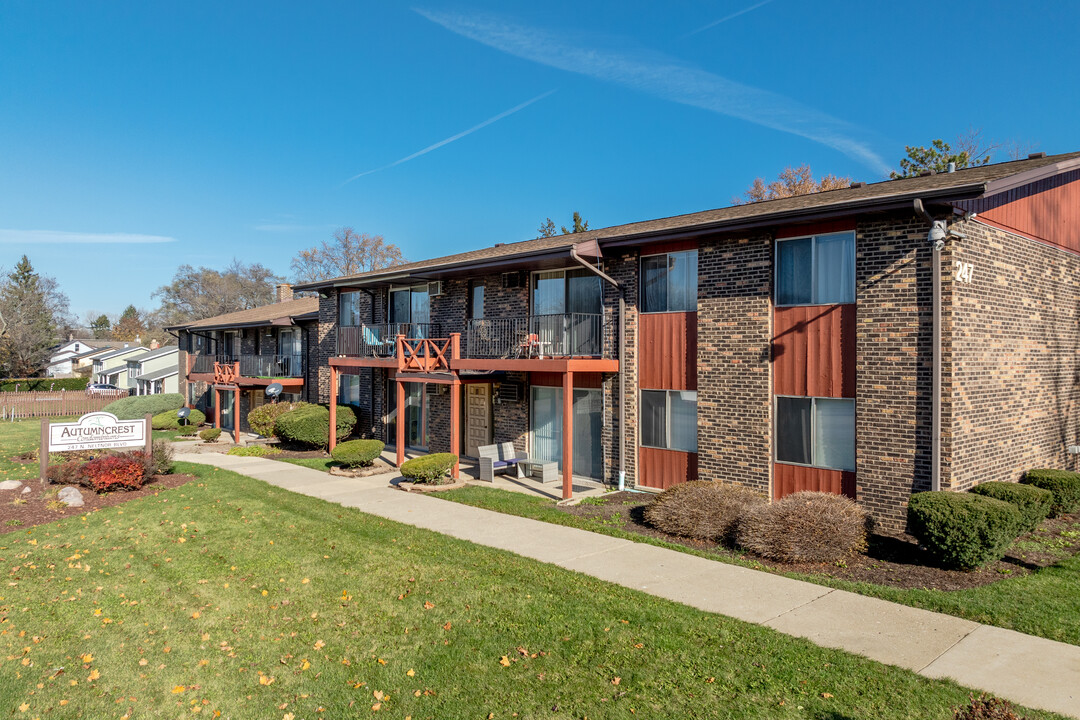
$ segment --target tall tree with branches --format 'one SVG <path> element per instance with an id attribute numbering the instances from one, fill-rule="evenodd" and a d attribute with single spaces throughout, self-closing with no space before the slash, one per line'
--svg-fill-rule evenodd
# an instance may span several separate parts
<path id="1" fill-rule="evenodd" d="M 572 215 L 572 227 L 568 229 L 566 226 L 561 226 L 561 233 L 563 235 L 579 233 L 587 231 L 589 227 L 588 221 L 584 220 L 579 212 L 574 211 Z M 556 227 L 552 219 L 548 216 L 538 229 L 538 238 L 545 238 L 554 237 L 560 233 L 556 231 Z"/>
<path id="2" fill-rule="evenodd" d="M 357 232 L 351 227 L 343 227 L 336 230 L 331 241 L 324 241 L 319 245 L 299 251 L 291 263 L 294 281 L 299 283 L 323 280 L 338 277 L 349 276 L 402 264 L 406 261 L 399 247 L 384 240 L 383 236 Z"/>
<path id="3" fill-rule="evenodd" d="M 736 205 L 766 201 L 804 195 L 849 187 L 852 182 L 850 178 L 827 174 L 816 181 L 808 163 L 797 167 L 788 167 L 781 171 L 776 180 L 767 181 L 763 178 L 756 178 L 741 198 L 733 198 L 732 202 Z"/>
<path id="4" fill-rule="evenodd" d="M 0 376 L 25 377 L 36 375 L 42 371 L 49 358 L 50 350 L 59 339 L 58 329 L 67 324 L 68 299 L 59 289 L 55 279 L 37 273 L 25 254 L 11 272 L 0 278 Z"/>
<path id="5" fill-rule="evenodd" d="M 245 264 L 235 259 L 224 271 L 203 267 L 196 268 L 186 264 L 179 266 L 171 283 L 159 288 L 153 295 L 161 299 L 161 306 L 155 314 L 155 322 L 165 325 L 173 325 L 273 303 L 275 285 L 284 282 L 284 278 L 276 275 L 268 268 L 258 263 Z"/>
<path id="6" fill-rule="evenodd" d="M 972 128 L 957 138 L 953 146 L 941 139 L 935 139 L 927 146 L 905 146 L 905 157 L 899 161 L 900 169 L 889 174 L 891 179 L 914 177 L 928 171 L 937 173 L 946 172 L 950 163 L 954 163 L 956 170 L 989 164 L 994 152 L 1003 147 L 1002 143 L 989 142 L 983 138 L 981 129 Z M 1014 151 L 1019 152 L 1019 145 Z"/>

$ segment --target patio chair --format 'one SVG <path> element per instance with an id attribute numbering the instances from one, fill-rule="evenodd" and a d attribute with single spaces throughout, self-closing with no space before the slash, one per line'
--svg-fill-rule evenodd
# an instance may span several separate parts
<path id="1" fill-rule="evenodd" d="M 518 451 L 511 442 L 494 445 L 479 446 L 478 450 L 480 473 L 480 480 L 488 482 L 494 482 L 494 476 L 496 472 L 507 472 L 511 469 L 515 469 L 519 478 L 524 477 L 523 469 L 518 463 L 528 460 L 528 452 Z"/>
<path id="2" fill-rule="evenodd" d="M 396 341 L 388 338 L 379 339 L 375 332 L 368 326 L 364 325 L 362 329 L 363 340 L 365 345 L 370 349 L 373 357 L 392 354 L 391 350 Z"/>

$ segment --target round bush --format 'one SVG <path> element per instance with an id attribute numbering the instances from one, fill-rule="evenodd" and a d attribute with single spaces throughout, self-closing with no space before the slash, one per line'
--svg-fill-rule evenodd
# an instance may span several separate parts
<path id="1" fill-rule="evenodd" d="M 104 411 L 114 414 L 119 419 L 125 420 L 142 419 L 146 414 L 157 415 L 170 410 L 174 411 L 185 405 L 184 396 L 177 393 L 153 395 L 131 396 L 117 400 L 105 406 Z"/>
<path id="2" fill-rule="evenodd" d="M 908 506 L 908 525 L 915 537 L 945 566 L 962 569 L 973 569 L 1000 559 L 1022 529 L 1021 513 L 1012 505 L 999 499 L 977 494 L 943 491 L 929 491 L 911 495 Z"/>
<path id="3" fill-rule="evenodd" d="M 832 493 L 803 491 L 795 493 L 771 504 L 753 508 L 744 515 L 737 527 L 738 545 L 764 557 L 787 563 L 833 563 L 865 551 L 868 519 L 867 512 L 849 498 Z"/>
<path id="4" fill-rule="evenodd" d="M 970 492 L 998 499 L 1009 503 L 1015 507 L 1020 514 L 1022 523 L 1020 533 L 1033 532 L 1048 515 L 1052 506 L 1054 497 L 1051 491 L 1036 486 L 1016 483 L 991 481 L 979 485 L 971 489 Z"/>
<path id="5" fill-rule="evenodd" d="M 178 428 L 178 432 L 179 436 L 190 437 L 195 435 L 200 431 L 196 425 L 192 424 L 193 425 L 179 426 Z"/>
<path id="6" fill-rule="evenodd" d="M 168 430 L 179 429 L 181 426 L 175 410 L 169 410 L 157 414 L 152 417 L 152 428 L 155 430 Z M 191 409 L 186 424 L 196 426 L 200 425 L 206 421 L 205 414 L 196 409 Z"/>
<path id="7" fill-rule="evenodd" d="M 264 437 L 275 437 L 275 423 L 278 418 L 285 413 L 309 404 L 302 402 L 295 403 L 280 402 L 261 405 L 249 412 L 247 419 L 252 431 Z"/>
<path id="8" fill-rule="evenodd" d="M 206 442 L 216 442 L 223 431 L 219 428 L 208 428 L 199 432 L 199 437 Z"/>
<path id="9" fill-rule="evenodd" d="M 80 472 L 82 483 L 99 493 L 115 490 L 137 490 L 143 486 L 146 476 L 144 460 L 141 453 L 124 453 L 101 457 L 90 461 L 83 465 Z"/>
<path id="10" fill-rule="evenodd" d="M 279 416 L 275 422 L 274 433 L 283 440 L 308 446 L 326 448 L 329 443 L 329 410 L 326 406 L 307 404 Z M 337 409 L 336 426 L 338 439 L 344 439 L 350 435 L 356 423 L 356 416 L 350 407 L 338 405 Z"/>
<path id="11" fill-rule="evenodd" d="M 447 484 L 453 481 L 448 476 L 452 468 L 458 461 L 458 457 L 450 453 L 436 453 L 411 459 L 403 463 L 400 468 L 401 475 L 415 483 L 428 484 Z"/>
<path id="12" fill-rule="evenodd" d="M 765 497 L 743 486 L 707 481 L 690 481 L 672 486 L 657 496 L 644 512 L 644 517 L 647 522 L 661 531 L 674 535 L 708 541 L 730 540 L 740 517 L 751 507 L 765 504 Z"/>
<path id="13" fill-rule="evenodd" d="M 384 443 L 374 439 L 357 439 L 338 444 L 331 453 L 333 459 L 339 463 L 348 467 L 370 466 L 382 454 L 384 447 Z"/>
<path id="14" fill-rule="evenodd" d="M 1075 512 L 1080 508 L 1080 473 L 1062 470 L 1046 469 L 1034 469 L 1027 472 L 1021 482 L 1048 490 L 1053 493 L 1054 498 L 1049 515 L 1054 517 Z"/>

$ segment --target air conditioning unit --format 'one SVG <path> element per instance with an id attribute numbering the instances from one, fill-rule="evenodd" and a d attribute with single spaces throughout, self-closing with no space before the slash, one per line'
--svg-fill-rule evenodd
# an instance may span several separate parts
<path id="1" fill-rule="evenodd" d="M 439 296 L 443 294 L 443 287 L 441 281 L 434 281 L 428 283 L 428 295 L 433 297 L 435 296 Z"/>
<path id="2" fill-rule="evenodd" d="M 507 289 L 519 288 L 523 286 L 523 276 L 521 272 L 510 272 L 502 274 L 502 283 L 504 288 Z"/>

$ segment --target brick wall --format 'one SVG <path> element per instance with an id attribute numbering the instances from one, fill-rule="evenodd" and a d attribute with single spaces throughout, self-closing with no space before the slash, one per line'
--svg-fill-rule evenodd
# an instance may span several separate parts
<path id="1" fill-rule="evenodd" d="M 493 443 L 512 442 L 517 450 L 528 452 L 529 416 L 529 385 L 526 373 L 511 372 L 506 374 L 506 380 L 521 383 L 523 390 L 522 396 L 518 402 L 496 402 L 493 406 Z M 493 387 L 493 395 L 498 393 Z"/>
<path id="2" fill-rule="evenodd" d="M 955 226 L 968 237 L 949 240 L 952 254 L 943 274 L 952 296 L 951 331 L 951 472 L 946 486 L 962 490 L 984 481 L 1016 481 L 1033 466 L 1077 469 L 1077 459 L 1064 451 L 1080 439 L 1077 412 L 1080 407 L 1080 287 L 1080 256 L 970 220 Z M 972 282 L 955 281 L 954 262 L 973 263 Z"/>
<path id="3" fill-rule="evenodd" d="M 707 240 L 700 244 L 698 255 L 698 464 L 700 479 L 737 482 L 769 494 L 771 473 L 771 317 L 772 241 L 770 235 L 744 238 Z"/>
<path id="4" fill-rule="evenodd" d="M 637 251 L 625 252 L 604 259 L 604 270 L 622 286 L 626 304 L 624 338 L 625 342 L 624 359 L 626 366 L 623 370 L 625 377 L 626 424 L 624 430 L 626 458 L 625 466 L 627 486 L 636 484 L 638 427 L 637 418 L 638 376 L 637 370 L 638 306 L 639 291 L 638 280 L 639 257 Z M 606 414 L 604 418 L 602 434 L 606 466 L 608 470 L 607 482 L 618 483 L 619 458 L 618 454 L 619 382 L 618 373 L 605 376 L 603 384 Z M 616 336 L 611 346 L 617 353 L 618 331 L 618 290 L 605 282 L 603 286 L 605 313 Z"/>

